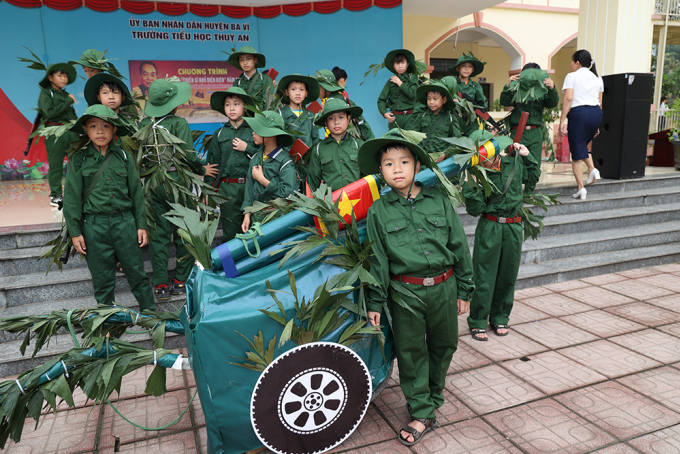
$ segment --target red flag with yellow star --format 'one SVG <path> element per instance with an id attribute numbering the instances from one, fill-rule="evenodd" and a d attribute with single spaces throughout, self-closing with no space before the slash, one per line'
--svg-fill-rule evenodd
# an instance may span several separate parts
<path id="1" fill-rule="evenodd" d="M 368 210 L 375 200 L 380 197 L 380 186 L 375 176 L 371 175 L 360 179 L 355 182 L 333 192 L 332 195 L 333 202 L 337 201 L 340 197 L 339 209 L 339 213 L 347 223 L 351 223 L 351 215 L 353 211 L 357 222 L 366 218 Z M 321 231 L 327 231 L 325 225 L 315 216 L 315 226 Z M 307 185 L 307 195 L 311 197 L 311 191 Z M 340 230 L 344 227 L 340 223 Z"/>

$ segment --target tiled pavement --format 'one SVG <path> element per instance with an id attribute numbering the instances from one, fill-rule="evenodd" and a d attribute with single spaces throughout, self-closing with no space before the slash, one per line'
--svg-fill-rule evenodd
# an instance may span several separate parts
<path id="1" fill-rule="evenodd" d="M 516 291 L 510 336 L 499 338 L 491 333 L 489 342 L 472 341 L 463 316 L 460 320 L 461 342 L 449 368 L 446 389 L 447 403 L 436 412 L 441 427 L 410 449 L 396 441 L 397 430 L 408 420 L 396 370 L 387 387 L 374 401 L 359 428 L 336 452 L 357 453 L 588 453 L 611 454 L 644 453 L 680 453 L 680 263 L 634 270 Z M 63 407 L 55 414 L 44 415 L 37 428 L 27 422 L 21 443 L 9 443 L 3 453 L 111 453 L 115 451 L 130 453 L 207 453 L 205 424 L 198 397 L 178 423 L 162 432 L 144 432 L 124 422 L 109 406 L 91 408 L 82 395 L 76 397 L 76 410 Z M 126 377 L 121 393 L 114 403 L 128 418 L 143 425 L 159 427 L 177 418 L 195 392 L 191 371 L 168 371 L 168 393 L 159 399 L 143 395 L 148 367 Z"/>

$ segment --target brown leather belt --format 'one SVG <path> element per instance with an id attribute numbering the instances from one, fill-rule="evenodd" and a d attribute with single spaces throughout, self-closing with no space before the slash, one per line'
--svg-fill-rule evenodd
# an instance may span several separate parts
<path id="1" fill-rule="evenodd" d="M 453 269 L 449 268 L 446 272 L 434 277 L 430 277 L 422 278 L 414 277 L 403 275 L 391 275 L 391 278 L 400 282 L 418 285 L 428 286 L 432 286 L 440 283 L 445 281 L 453 275 Z"/>
<path id="2" fill-rule="evenodd" d="M 414 111 L 412 110 L 408 110 L 404 111 L 391 111 L 392 114 L 397 115 L 403 115 L 410 114 Z"/>
<path id="3" fill-rule="evenodd" d="M 496 222 L 503 224 L 507 224 L 518 223 L 522 222 L 522 218 L 520 216 L 508 217 L 497 217 L 487 214 L 482 215 L 487 219 Z"/>
<path id="4" fill-rule="evenodd" d="M 222 183 L 232 183 L 245 184 L 246 182 L 246 178 L 228 178 L 224 177 L 219 181 Z"/>
<path id="5" fill-rule="evenodd" d="M 529 130 L 541 127 L 537 125 L 527 125 L 525 128 L 525 130 Z M 518 125 L 516 125 L 511 127 L 512 130 L 516 130 L 518 129 Z"/>

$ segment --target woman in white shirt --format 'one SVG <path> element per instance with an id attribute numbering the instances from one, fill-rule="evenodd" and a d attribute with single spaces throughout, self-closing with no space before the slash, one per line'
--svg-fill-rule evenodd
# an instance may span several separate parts
<path id="1" fill-rule="evenodd" d="M 573 54 L 570 64 L 572 72 L 567 75 L 562 89 L 564 97 L 560 122 L 560 131 L 562 135 L 567 134 L 572 158 L 572 167 L 579 191 L 572 195 L 577 199 L 586 200 L 587 191 L 584 187 L 582 161 L 588 166 L 589 175 L 584 184 L 588 185 L 600 177 L 599 171 L 595 168 L 587 146 L 599 132 L 599 127 L 602 120 L 602 96 L 604 89 L 602 78 L 598 76 L 595 64 L 588 50 L 579 50 Z M 565 121 L 568 117 L 568 127 Z"/>

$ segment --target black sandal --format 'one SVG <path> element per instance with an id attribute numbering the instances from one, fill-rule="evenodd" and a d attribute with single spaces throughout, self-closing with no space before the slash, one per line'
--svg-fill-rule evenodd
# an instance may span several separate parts
<path id="1" fill-rule="evenodd" d="M 432 419 L 421 419 L 416 418 L 412 419 L 421 423 L 425 426 L 425 428 L 422 433 L 408 424 L 404 425 L 401 430 L 407 432 L 413 436 L 414 440 L 413 442 L 410 442 L 406 439 L 402 437 L 401 432 L 398 435 L 398 440 L 403 444 L 407 446 L 412 446 L 418 443 L 424 436 L 424 435 L 438 427 L 436 420 Z"/>
<path id="2" fill-rule="evenodd" d="M 480 337 L 481 334 L 486 334 L 486 330 L 484 329 L 471 329 L 471 335 L 474 340 L 481 341 L 488 341 L 488 334 L 487 337 Z"/>
<path id="3" fill-rule="evenodd" d="M 494 331 L 497 336 L 507 336 L 509 333 L 509 329 L 508 325 L 502 324 L 498 324 L 496 325 L 492 325 Z M 504 333 L 499 333 L 500 328 L 501 329 L 503 329 L 508 330 Z"/>

